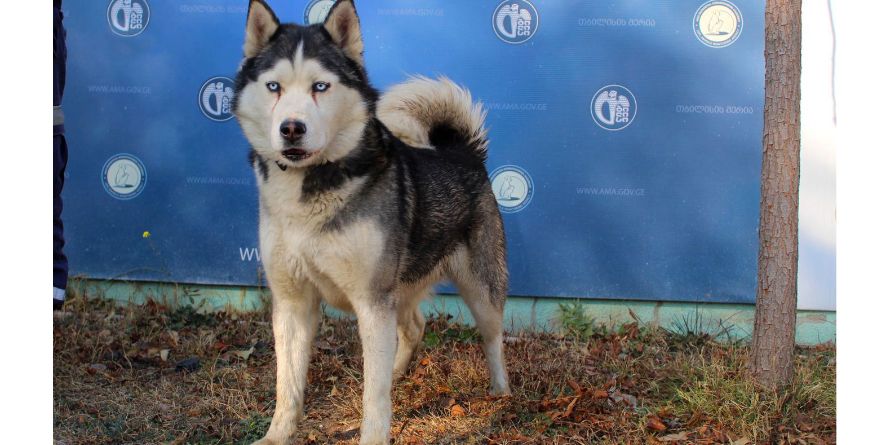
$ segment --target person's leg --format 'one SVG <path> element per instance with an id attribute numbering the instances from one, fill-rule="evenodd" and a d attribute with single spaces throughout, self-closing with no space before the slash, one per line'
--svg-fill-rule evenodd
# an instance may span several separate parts
<path id="1" fill-rule="evenodd" d="M 53 303 L 54 309 L 58 309 L 63 304 L 68 275 L 68 262 L 63 250 L 64 245 L 63 226 L 61 218 L 62 206 L 61 194 L 64 183 L 64 176 L 68 158 L 68 150 L 64 134 L 63 115 L 60 108 L 64 89 L 66 70 L 66 55 L 65 30 L 62 22 L 63 18 L 60 8 L 61 0 L 55 0 L 53 9 L 54 21 L 54 43 L 53 60 L 54 64 L 53 89 L 54 120 L 53 125 L 53 146 L 54 170 L 53 174 L 54 196 L 54 244 Z"/>
<path id="2" fill-rule="evenodd" d="M 64 300 L 68 274 L 68 262 L 63 250 L 65 242 L 63 234 L 63 225 L 61 214 L 63 205 L 61 195 L 64 182 L 64 174 L 67 162 L 67 145 L 63 134 L 54 135 L 54 176 L 53 180 L 54 184 L 54 240 L 53 247 L 54 251 L 53 292 L 54 308 L 61 306 Z"/>

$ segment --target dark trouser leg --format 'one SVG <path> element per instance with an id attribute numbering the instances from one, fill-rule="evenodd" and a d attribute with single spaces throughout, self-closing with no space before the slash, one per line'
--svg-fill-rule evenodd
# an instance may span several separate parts
<path id="1" fill-rule="evenodd" d="M 63 250 L 64 245 L 63 226 L 61 216 L 63 204 L 61 194 L 64 183 L 64 176 L 68 158 L 68 151 L 66 141 L 63 134 L 58 134 L 54 136 L 54 150 L 53 154 L 54 162 L 54 176 L 53 180 L 54 190 L 54 241 L 53 245 L 54 253 L 54 269 L 53 284 L 55 288 L 66 289 L 68 274 L 68 262 Z"/>
<path id="2" fill-rule="evenodd" d="M 68 159 L 68 149 L 64 134 L 63 118 L 55 108 L 61 105 L 64 88 L 66 71 L 66 57 L 65 30 L 63 24 L 63 15 L 60 10 L 61 0 L 54 0 L 53 59 L 54 70 L 53 75 L 53 146 L 54 170 L 53 174 L 54 202 L 54 241 L 53 245 L 54 253 L 54 269 L 53 274 L 54 300 L 63 299 L 68 277 L 68 261 L 63 251 L 64 243 L 63 224 L 61 219 L 62 207 L 62 200 L 61 195 L 64 183 L 64 176 Z M 54 308 L 58 306 L 59 301 L 55 301 Z"/>

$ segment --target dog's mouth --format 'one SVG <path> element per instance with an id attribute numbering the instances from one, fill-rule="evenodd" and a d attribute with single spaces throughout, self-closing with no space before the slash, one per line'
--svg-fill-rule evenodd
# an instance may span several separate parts
<path id="1" fill-rule="evenodd" d="M 288 160 L 294 162 L 298 162 L 310 158 L 315 152 L 309 152 L 303 149 L 297 148 L 290 148 L 282 151 L 282 155 Z"/>

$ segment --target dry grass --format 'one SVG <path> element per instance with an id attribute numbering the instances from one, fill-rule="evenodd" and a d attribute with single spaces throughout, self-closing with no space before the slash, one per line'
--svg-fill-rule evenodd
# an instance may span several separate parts
<path id="1" fill-rule="evenodd" d="M 507 338 L 507 357 L 514 395 L 507 398 L 487 397 L 488 378 L 475 330 L 438 318 L 429 322 L 424 345 L 407 377 L 395 386 L 393 435 L 396 444 L 457 443 L 520 444 L 776 443 L 835 443 L 835 350 L 831 346 L 797 350 L 795 384 L 781 393 L 758 392 L 743 376 L 748 350 L 742 345 L 717 343 L 701 332 L 672 332 L 635 323 L 614 329 L 599 326 L 564 308 L 564 335 L 524 334 Z M 248 443 L 264 434 L 273 411 L 274 361 L 271 331 L 268 314 L 206 315 L 187 308 L 172 311 L 158 304 L 123 307 L 104 301 L 75 297 L 66 304 L 66 313 L 56 317 L 54 349 L 54 430 L 56 443 L 71 444 L 153 443 L 200 444 Z M 316 341 L 301 441 L 305 443 L 356 443 L 360 416 L 361 360 L 353 322 L 325 319 Z"/>

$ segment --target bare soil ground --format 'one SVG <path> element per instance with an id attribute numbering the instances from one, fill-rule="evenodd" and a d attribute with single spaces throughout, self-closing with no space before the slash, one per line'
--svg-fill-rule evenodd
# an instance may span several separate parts
<path id="1" fill-rule="evenodd" d="M 439 318 L 430 320 L 424 342 L 408 375 L 395 385 L 392 436 L 395 444 L 659 444 L 835 444 L 835 347 L 797 348 L 795 382 L 778 394 L 757 390 L 744 378 L 748 352 L 746 344 L 714 342 L 709 335 L 690 329 L 661 329 L 638 322 L 618 327 L 600 326 L 564 310 L 562 334 L 512 334 L 507 337 L 506 353 L 513 392 L 512 397 L 496 398 L 487 395 L 488 378 L 476 330 Z M 54 321 L 54 436 L 57 444 L 247 444 L 263 435 L 273 413 L 275 361 L 269 314 L 203 314 L 189 307 L 172 310 L 159 304 L 123 307 L 107 301 L 73 297 Z M 360 414 L 362 358 L 354 321 L 326 318 L 316 339 L 300 443 L 357 443 Z"/>

